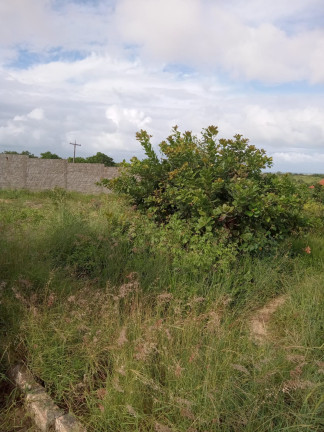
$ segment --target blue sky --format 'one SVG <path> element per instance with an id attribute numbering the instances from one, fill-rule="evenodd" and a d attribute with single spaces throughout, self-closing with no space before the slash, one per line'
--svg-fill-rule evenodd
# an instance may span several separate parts
<path id="1" fill-rule="evenodd" d="M 203 127 L 213 124 L 219 126 L 220 136 L 229 138 L 240 132 L 257 146 L 265 149 L 274 159 L 274 170 L 298 172 L 324 172 L 324 0 L 316 0 L 135 0 L 10 0 L 0 4 L 0 150 L 28 150 L 36 154 L 47 150 L 69 157 L 73 149 L 68 142 L 76 140 L 83 145 L 77 149 L 80 156 L 86 156 L 102 151 L 118 161 L 144 155 L 135 139 L 135 132 L 142 128 L 150 131 L 155 146 L 168 135 L 173 125 L 178 124 L 181 130 L 193 130 L 197 135 Z"/>

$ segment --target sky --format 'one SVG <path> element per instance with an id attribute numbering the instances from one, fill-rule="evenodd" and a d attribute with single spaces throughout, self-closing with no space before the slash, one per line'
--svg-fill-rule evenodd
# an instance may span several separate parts
<path id="1" fill-rule="evenodd" d="M 229 138 L 238 133 L 249 139 L 251 144 L 264 149 L 274 160 L 273 171 L 316 173 L 324 173 L 324 0 L 0 0 L 0 150 L 30 151 L 37 155 L 47 150 L 66 158 L 73 155 L 72 141 L 82 145 L 76 149 L 77 156 L 90 156 L 100 151 L 119 161 L 136 156 L 141 158 L 145 155 L 135 137 L 137 131 L 144 129 L 150 133 L 155 147 L 169 135 L 173 126 L 178 124 L 180 132 L 189 130 L 198 135 L 202 129 L 210 125 L 218 125 L 220 138 Z"/>

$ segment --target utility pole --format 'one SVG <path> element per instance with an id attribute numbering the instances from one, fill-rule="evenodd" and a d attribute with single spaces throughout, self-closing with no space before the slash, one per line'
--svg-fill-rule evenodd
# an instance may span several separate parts
<path id="1" fill-rule="evenodd" d="M 74 146 L 74 150 L 73 163 L 75 163 L 75 158 L 76 150 L 76 146 L 81 146 L 81 145 L 76 143 L 76 141 L 75 139 L 75 143 L 71 143 L 69 144 Z"/>

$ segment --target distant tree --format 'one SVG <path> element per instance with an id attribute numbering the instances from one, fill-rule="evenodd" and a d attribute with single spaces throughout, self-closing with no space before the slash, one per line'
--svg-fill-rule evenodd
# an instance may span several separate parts
<path id="1" fill-rule="evenodd" d="M 26 150 L 27 151 L 23 151 L 19 154 L 24 155 L 25 155 L 29 157 L 30 158 L 37 158 L 37 156 L 36 156 L 30 152 Z"/>
<path id="2" fill-rule="evenodd" d="M 103 164 L 108 167 L 111 166 L 116 166 L 116 164 L 111 157 L 108 156 L 100 152 L 97 152 L 97 154 L 86 158 L 78 157 L 75 158 L 75 163 L 98 163 Z M 73 162 L 73 158 L 69 156 L 68 160 L 69 164 Z"/>
<path id="3" fill-rule="evenodd" d="M 20 153 L 16 151 L 10 151 L 6 150 L 1 153 L 5 154 L 9 154 L 20 155 L 25 155 L 30 157 L 28 158 L 37 158 L 37 156 L 36 156 L 30 152 L 26 150 L 21 152 L 22 153 Z"/>
<path id="4" fill-rule="evenodd" d="M 41 153 L 41 159 L 62 159 L 62 158 L 55 154 L 50 152 L 51 151 L 46 151 L 48 152 Z"/>
<path id="5" fill-rule="evenodd" d="M 96 155 L 86 158 L 87 163 L 99 163 L 103 164 L 108 167 L 111 166 L 115 166 L 116 164 L 111 157 L 108 156 L 100 152 L 97 152 Z"/>
<path id="6" fill-rule="evenodd" d="M 87 163 L 87 160 L 85 158 L 81 157 L 76 157 L 75 159 L 75 163 Z M 67 159 L 69 163 L 72 163 L 73 161 L 73 157 L 70 157 Z"/>

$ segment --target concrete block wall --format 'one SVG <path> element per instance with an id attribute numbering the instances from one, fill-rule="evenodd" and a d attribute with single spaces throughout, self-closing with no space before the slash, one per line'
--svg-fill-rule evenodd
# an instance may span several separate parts
<path id="1" fill-rule="evenodd" d="M 112 179 L 118 176 L 119 174 L 118 168 L 114 167 L 107 167 L 103 166 L 103 171 L 102 178 L 108 179 Z"/>
<path id="2" fill-rule="evenodd" d="M 67 166 L 67 190 L 77 191 L 82 192 L 86 191 L 89 193 L 95 193 L 99 192 L 103 188 L 97 187 L 95 183 L 99 181 L 103 178 L 104 168 L 105 168 L 103 164 L 98 164 L 82 163 L 78 164 L 68 163 Z"/>
<path id="3" fill-rule="evenodd" d="M 26 188 L 27 176 L 27 168 L 28 156 L 20 156 L 8 154 L 0 154 L 0 189 L 8 188 L 17 189 Z"/>
<path id="4" fill-rule="evenodd" d="M 66 168 L 67 162 L 66 160 L 44 159 L 28 158 L 27 165 L 27 177 L 26 188 L 29 190 L 52 189 L 56 187 L 66 188 Z"/>
<path id="5" fill-rule="evenodd" d="M 103 178 L 115 178 L 118 174 L 118 169 L 114 167 L 106 167 L 102 164 L 78 164 L 69 163 L 65 160 L 53 159 L 45 159 L 29 158 L 28 156 L 20 155 L 0 154 L 0 189 L 16 189 L 41 190 L 52 189 L 56 187 L 60 187 L 72 191 L 77 191 L 87 193 L 95 193 L 108 192 L 107 188 L 100 187 L 95 184 Z"/>

